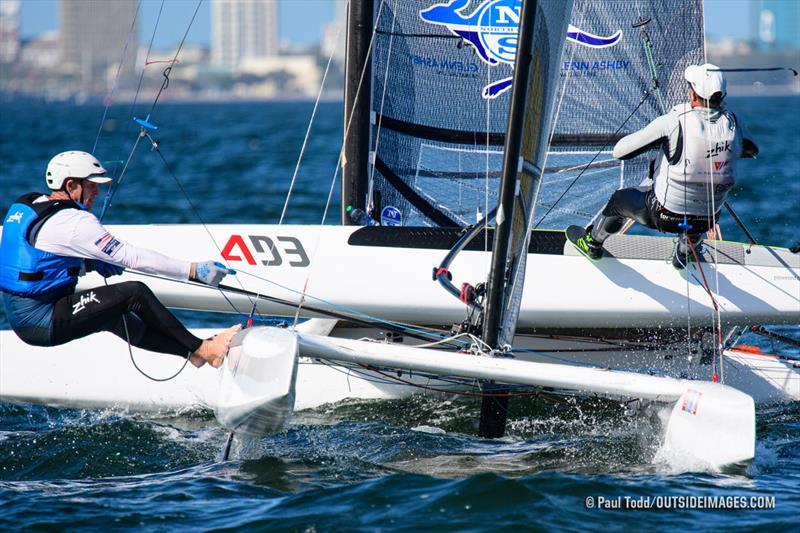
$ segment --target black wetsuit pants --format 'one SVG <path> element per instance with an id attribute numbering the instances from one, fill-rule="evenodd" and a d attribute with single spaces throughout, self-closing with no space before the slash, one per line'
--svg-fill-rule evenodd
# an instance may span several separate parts
<path id="1" fill-rule="evenodd" d="M 54 303 L 49 345 L 58 345 L 101 331 L 109 331 L 135 346 L 151 351 L 186 356 L 199 348 L 203 340 L 191 334 L 169 310 L 162 304 L 145 284 L 137 281 L 130 281 L 81 291 L 61 298 Z"/>
<path id="2" fill-rule="evenodd" d="M 601 244 L 611 235 L 620 232 L 627 217 L 646 227 L 668 233 L 684 234 L 684 230 L 678 225 L 684 223 L 684 215 L 671 212 L 660 206 L 652 189 L 644 190 L 637 188 L 627 188 L 618 190 L 614 193 L 602 212 L 602 216 L 598 219 L 591 231 L 592 239 Z M 686 215 L 686 221 L 692 227 L 686 232 L 693 244 L 700 242 L 704 233 L 712 226 L 712 220 L 707 217 Z M 679 247 L 679 253 L 686 254 L 687 249 Z M 682 238 L 679 244 L 685 246 Z"/>

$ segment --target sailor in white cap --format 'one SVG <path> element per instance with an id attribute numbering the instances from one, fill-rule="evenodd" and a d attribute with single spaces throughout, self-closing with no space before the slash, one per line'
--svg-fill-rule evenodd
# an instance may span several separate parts
<path id="1" fill-rule="evenodd" d="M 90 211 L 99 191 L 98 186 L 112 181 L 98 160 L 90 154 L 82 151 L 68 151 L 57 155 L 49 162 L 45 176 L 51 194 L 31 193 L 22 196 L 13 203 L 4 219 L 0 251 L 0 286 L 9 322 L 19 337 L 27 343 L 42 346 L 54 346 L 101 331 L 111 331 L 134 345 L 148 350 L 187 357 L 198 367 L 208 362 L 218 368 L 227 353 L 231 337 L 241 328 L 237 324 L 211 339 L 203 340 L 191 334 L 142 282 L 130 281 L 75 292 L 78 276 L 91 269 L 106 277 L 121 274 L 125 268 L 182 280 L 189 279 L 216 286 L 224 276 L 235 272 L 214 261 L 196 263 L 175 259 L 145 248 L 137 247 L 112 235 Z"/>
<path id="2" fill-rule="evenodd" d="M 712 227 L 735 181 L 737 159 L 757 156 L 758 148 L 736 115 L 725 107 L 726 82 L 718 66 L 707 64 L 686 67 L 685 78 L 689 85 L 689 102 L 677 105 L 666 114 L 658 117 L 644 128 L 621 139 L 614 147 L 613 156 L 625 161 L 653 149 L 660 149 L 662 154 L 651 166 L 652 187 L 619 189 L 614 193 L 594 225 L 587 228 L 569 226 L 566 236 L 583 254 L 595 261 L 601 259 L 603 242 L 611 235 L 619 232 L 628 218 L 648 227 L 664 232 L 681 234 L 672 263 L 678 269 L 683 268 L 691 258 L 687 238 L 697 245 L 707 230 Z"/>

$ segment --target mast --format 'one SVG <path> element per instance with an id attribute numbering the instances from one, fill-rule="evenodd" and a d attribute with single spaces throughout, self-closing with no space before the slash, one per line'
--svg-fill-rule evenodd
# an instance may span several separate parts
<path id="1" fill-rule="evenodd" d="M 484 321 L 483 339 L 493 350 L 504 351 L 513 341 L 522 298 L 530 237 L 548 148 L 554 110 L 555 90 L 559 83 L 558 69 L 564 42 L 563 38 L 572 9 L 572 0 L 539 3 L 535 0 L 528 0 L 522 4 L 509 115 L 504 151 L 503 170 L 491 268 L 488 284 Z M 502 436 L 505 430 L 508 396 L 484 396 L 482 407 L 479 435 L 490 438 Z M 491 382 L 484 389 L 493 389 Z"/>
<path id="2" fill-rule="evenodd" d="M 489 276 L 482 337 L 485 343 L 493 349 L 498 349 L 499 328 L 503 310 L 508 267 L 507 262 L 510 243 L 518 171 L 520 166 L 520 156 L 532 58 L 532 48 L 537 0 L 525 0 L 522 5 L 507 131 L 505 142 L 499 204 L 496 219 L 491 269 Z M 508 396 L 484 397 L 482 402 L 479 432 L 480 437 L 494 438 L 501 437 L 504 433 L 507 414 Z"/>
<path id="3" fill-rule="evenodd" d="M 342 195 L 341 216 L 343 225 L 353 224 L 345 210 L 348 205 L 361 209 L 365 208 L 367 191 L 369 147 L 371 86 L 371 68 L 369 54 L 369 48 L 373 31 L 373 0 L 350 0 L 348 12 L 345 76 L 344 119 L 344 142 L 342 164 Z"/>

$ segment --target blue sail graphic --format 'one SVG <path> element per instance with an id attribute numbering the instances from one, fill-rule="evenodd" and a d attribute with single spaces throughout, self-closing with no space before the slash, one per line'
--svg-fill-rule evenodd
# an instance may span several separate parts
<path id="1" fill-rule="evenodd" d="M 454 0 L 445 4 L 437 4 L 421 11 L 419 16 L 427 23 L 445 26 L 449 30 L 473 46 L 482 60 L 488 64 L 494 66 L 501 62 L 513 65 L 516 52 L 516 45 L 521 7 L 521 0 L 486 0 L 477 6 L 470 15 L 462 14 L 467 9 L 472 0 Z M 566 35 L 567 40 L 591 48 L 604 48 L 613 46 L 618 43 L 622 36 L 621 29 L 608 37 L 598 36 L 569 24 Z M 482 92 L 482 96 L 488 99 L 495 98 L 511 88 L 511 77 L 487 85 Z"/>

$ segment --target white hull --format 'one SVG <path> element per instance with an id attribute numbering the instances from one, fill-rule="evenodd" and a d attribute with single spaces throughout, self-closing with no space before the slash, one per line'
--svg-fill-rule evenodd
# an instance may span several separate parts
<path id="1" fill-rule="evenodd" d="M 663 453 L 690 454 L 706 463 L 719 466 L 752 459 L 754 452 L 754 400 L 747 394 L 716 383 L 682 380 L 617 371 L 480 356 L 406 346 L 338 338 L 267 328 L 256 328 L 237 335 L 232 352 L 220 370 L 187 368 L 176 380 L 155 384 L 137 372 L 127 359 L 125 342 L 105 333 L 70 343 L 58 355 L 47 349 L 19 349 L 4 331 L 3 355 L 0 359 L 0 401 L 33 402 L 76 407 L 111 407 L 161 413 L 201 406 L 213 408 L 222 424 L 241 433 L 260 434 L 281 429 L 293 411 L 347 398 L 372 398 L 405 396 L 418 390 L 408 386 L 385 388 L 337 366 L 323 366 L 322 361 L 351 363 L 397 369 L 408 377 L 416 372 L 473 379 L 493 379 L 500 382 L 551 388 L 558 391 L 615 398 L 636 398 L 671 407 L 662 448 Z M 181 359 L 134 350 L 140 367 L 159 378 L 174 372 Z M 420 383 L 436 386 L 436 378 L 424 377 Z M 306 364 L 296 365 L 298 354 Z"/>
<path id="2" fill-rule="evenodd" d="M 140 374 L 131 364 L 126 343 L 110 333 L 101 333 L 54 348 L 43 348 L 26 345 L 11 331 L 0 331 L 0 401 L 83 408 L 113 408 L 153 414 L 169 414 L 193 408 L 214 408 L 218 405 L 219 372 L 207 366 L 198 370 L 189 364 L 176 379 L 163 383 L 153 382 Z M 384 399 L 401 398 L 426 391 L 366 370 L 356 370 L 326 361 L 300 358 L 297 370 L 294 410 L 310 409 L 347 399 Z M 725 351 L 721 375 L 724 382 L 754 397 L 757 404 L 800 400 L 800 364 L 768 355 Z M 178 370 L 183 362 L 180 358 L 132 348 L 137 364 L 152 377 L 166 377 Z M 639 366 L 628 355 L 617 353 L 587 353 L 573 355 L 567 362 L 581 362 L 614 368 Z M 660 369 L 667 375 L 708 381 L 710 371 L 707 365 L 677 364 L 671 368 L 654 360 L 644 368 Z M 422 385 L 447 388 L 453 385 L 406 373 L 401 378 Z M 554 359 L 541 356 L 528 356 L 527 360 L 554 363 Z M 208 337 L 218 330 L 194 330 L 198 336 Z"/>
<path id="3" fill-rule="evenodd" d="M 453 385 L 430 374 L 501 381 L 611 397 L 628 397 L 675 403 L 666 441 L 679 450 L 691 445 L 684 437 L 698 432 L 695 424 L 678 405 L 690 387 L 687 381 L 550 363 L 545 354 L 527 353 L 515 361 L 473 357 L 471 370 L 448 354 L 438 368 L 429 361 L 443 352 L 337 338 L 300 336 L 299 351 L 281 350 L 292 355 L 276 366 L 268 349 L 256 355 L 252 367 L 269 382 L 270 366 L 284 369 L 268 391 L 259 380 L 237 372 L 237 355 L 228 358 L 222 371 L 188 366 L 175 380 L 158 384 L 139 374 L 129 362 L 127 343 L 106 332 L 54 348 L 34 348 L 19 341 L 12 331 L 0 331 L 0 401 L 40 403 L 59 406 L 120 409 L 165 414 L 197 407 L 213 408 L 225 426 L 255 433 L 280 429 L 293 409 L 302 410 L 350 398 L 364 399 L 397 398 L 420 392 L 407 382 L 447 389 Z M 222 255 L 240 273 L 229 285 L 294 304 L 305 294 L 303 315 L 316 316 L 308 307 L 365 318 L 434 325 L 460 323 L 465 317 L 465 306 L 431 280 L 431 271 L 447 253 L 441 246 L 400 247 L 385 239 L 382 246 L 358 241 L 366 228 L 256 226 L 124 226 L 111 229 L 122 238 L 176 256 L 194 260 Z M 560 249 L 530 254 L 518 328 L 524 330 L 616 328 L 711 325 L 712 299 L 698 279 L 698 266 L 679 273 L 669 265 L 670 245 L 667 239 L 620 236 L 607 244 L 612 255 L 595 265 L 577 254 L 561 237 Z M 754 247 L 748 256 L 743 246 L 720 242 L 701 266 L 721 311 L 721 324 L 800 323 L 800 259 L 784 250 Z M 724 398 L 742 406 L 744 419 L 753 400 L 768 402 L 800 399 L 800 371 L 792 361 L 726 351 L 722 376 L 746 394 L 702 380 L 691 385 L 709 398 L 708 406 L 720 406 Z M 214 311 L 249 313 L 255 300 L 262 315 L 294 315 L 295 307 L 242 294 L 225 294 L 212 288 L 129 273 L 115 280 L 143 279 L 169 307 Z M 708 379 L 708 368 L 680 357 L 633 353 L 626 349 L 600 353 L 581 349 L 563 363 L 584 362 L 608 367 L 636 366 L 676 377 Z M 451 266 L 457 285 L 464 281 L 478 283 L 486 278 L 490 252 L 463 251 Z M 139 366 L 155 377 L 171 376 L 183 362 L 178 358 L 133 349 Z M 341 361 L 404 369 L 401 381 L 358 367 L 342 366 Z M 299 331 L 328 334 L 332 321 L 313 320 L 300 325 Z M 550 341 L 527 336 L 520 345 L 545 351 Z M 747 459 L 748 437 L 728 457 Z M 97 275 L 83 277 L 81 289 L 103 283 Z M 409 360 L 393 359 L 394 352 L 407 354 Z M 580 340 L 568 340 L 566 344 L 584 346 Z M 197 331 L 202 338 L 216 332 Z M 729 413 L 717 412 L 720 421 Z"/>
<path id="4" fill-rule="evenodd" d="M 228 285 L 296 303 L 305 291 L 305 305 L 337 312 L 356 312 L 386 320 L 419 324 L 451 324 L 463 321 L 466 307 L 432 281 L 431 273 L 448 251 L 431 247 L 429 242 L 407 234 L 406 239 L 423 247 L 391 245 L 393 232 L 376 245 L 358 241 L 364 230 L 394 230 L 399 228 L 362 228 L 329 226 L 220 225 L 111 226 L 110 231 L 124 239 L 183 259 L 199 260 L 226 255 L 230 266 L 240 271 L 236 278 L 225 278 Z M 529 254 L 518 328 L 612 328 L 686 326 L 688 318 L 695 326 L 711 325 L 712 301 L 702 284 L 691 275 L 701 278 L 696 265 L 681 273 L 670 266 L 672 240 L 665 238 L 620 235 L 606 242 L 613 255 L 594 265 L 581 256 L 568 244 L 558 244 L 559 250 Z M 703 263 L 704 274 L 719 305 L 723 324 L 800 324 L 800 257 L 783 249 L 753 247 L 748 254 L 745 246 L 722 242 L 716 258 L 720 264 Z M 254 302 L 247 295 L 227 294 L 228 300 L 212 288 L 127 273 L 108 282 L 136 279 L 145 281 L 168 307 L 233 313 L 229 299 L 240 313 L 249 313 Z M 456 285 L 485 282 L 489 270 L 490 252 L 462 251 L 451 266 Z M 258 311 L 265 315 L 295 316 L 295 308 L 259 299 Z M 82 278 L 81 289 L 102 284 L 101 278 L 93 273 Z M 551 236 L 563 240 L 563 233 L 547 232 Z M 305 308 L 303 315 L 319 316 Z"/>

